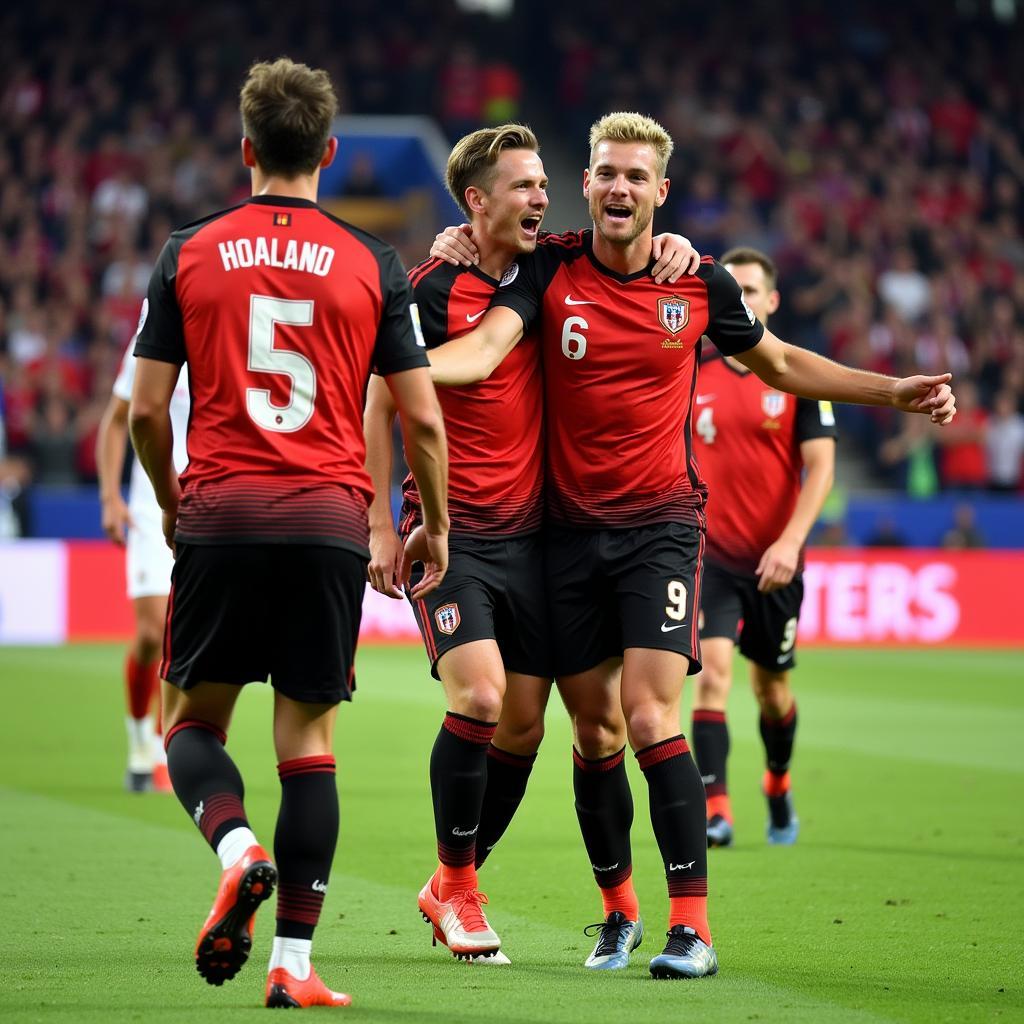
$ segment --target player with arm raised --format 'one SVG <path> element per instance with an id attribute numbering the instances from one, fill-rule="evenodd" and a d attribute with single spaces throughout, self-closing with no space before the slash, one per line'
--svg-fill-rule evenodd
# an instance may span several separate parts
<path id="1" fill-rule="evenodd" d="M 796 705 L 788 680 L 795 663 L 796 634 L 802 597 L 803 545 L 832 487 L 837 434 L 831 404 L 793 397 L 765 386 L 759 378 L 733 357 L 705 357 L 695 398 L 693 429 L 698 464 L 709 491 L 706 562 L 701 597 L 700 630 L 703 671 L 696 677 L 691 736 L 708 797 L 708 845 L 725 847 L 732 842 L 732 816 L 727 787 L 726 762 L 730 743 L 725 711 L 731 686 L 734 643 L 750 663 L 750 678 L 760 710 L 759 728 L 767 756 L 763 788 L 769 805 L 768 841 L 787 846 L 797 839 L 798 825 L 789 794 L 789 768 L 796 728 Z M 777 274 L 770 257 L 754 249 L 736 248 L 720 260 L 740 285 L 747 305 L 763 325 L 778 307 Z"/>
<path id="2" fill-rule="evenodd" d="M 101 420 L 97 438 L 96 453 L 103 531 L 117 546 L 126 547 L 126 582 L 135 617 L 135 634 L 124 666 L 128 712 L 126 718 L 129 746 L 126 788 L 135 792 L 172 790 L 167 771 L 159 709 L 159 682 L 157 671 L 161 648 L 173 560 L 162 533 L 160 509 L 152 487 L 141 466 L 133 459 L 127 505 L 122 496 L 121 483 L 128 438 L 128 412 L 136 365 L 130 344 L 124 355 L 110 400 Z M 183 370 L 176 384 L 170 408 L 174 441 L 173 457 L 176 471 L 183 471 L 188 460 L 185 445 L 189 405 L 187 372 Z M 156 722 L 150 709 L 155 702 Z"/>
<path id="3" fill-rule="evenodd" d="M 277 926 L 265 992 L 268 1006 L 348 1005 L 349 996 L 328 990 L 310 964 L 311 941 L 323 904 L 337 838 L 338 810 L 332 742 L 338 702 L 352 698 L 354 658 L 368 555 L 367 507 L 373 491 L 364 467 L 363 401 L 371 366 L 385 378 L 395 398 L 422 501 L 425 534 L 409 554 L 427 565 L 413 595 L 423 597 L 442 580 L 447 564 L 446 457 L 443 424 L 412 313 L 410 288 L 396 253 L 381 241 L 330 216 L 315 204 L 320 170 L 332 161 L 338 144 L 329 131 L 338 104 L 327 73 L 284 59 L 253 66 L 241 93 L 242 157 L 252 176 L 252 199 L 172 233 L 153 273 L 135 350 L 138 364 L 130 411 L 131 436 L 163 511 L 165 535 L 176 551 L 161 667 L 169 773 L 177 796 L 221 861 L 223 872 L 217 897 L 195 945 L 196 968 L 211 985 L 233 978 L 249 955 L 254 913 L 278 883 Z M 223 745 L 241 685 L 270 676 L 274 689 L 273 734 L 282 791 L 272 859 L 251 830 L 244 807 L 242 778 Z M 188 362 L 192 402 L 187 442 L 190 462 L 179 483 L 172 461 L 168 407 L 181 364 Z"/>
<path id="4" fill-rule="evenodd" d="M 505 830 L 521 800 L 543 733 L 543 716 L 552 683 L 542 565 L 543 396 L 537 339 L 527 338 L 485 384 L 443 390 L 440 395 L 451 450 L 450 509 L 452 530 L 450 570 L 441 588 L 413 605 L 434 675 L 444 687 L 448 708 L 432 751 L 430 767 L 439 867 L 418 896 L 421 910 L 453 954 L 483 963 L 508 963 L 481 908 L 476 871 Z M 473 131 L 455 145 L 446 168 L 449 189 L 471 220 L 479 251 L 478 263 L 459 267 L 431 257 L 409 273 L 427 345 L 431 349 L 468 330 L 484 315 L 495 291 L 518 274 L 516 258 L 535 249 L 547 203 L 546 180 L 534 133 L 519 124 Z M 371 507 L 370 582 L 380 592 L 397 598 L 402 545 L 392 523 L 388 489 L 392 466 L 391 425 L 395 406 L 381 381 L 373 379 L 369 388 L 365 420 L 367 465 L 377 493 Z M 626 740 L 616 693 L 605 705 L 564 688 L 562 694 L 585 750 L 600 742 L 596 757 L 620 749 Z M 414 479 L 405 480 L 401 528 L 405 535 L 417 528 L 423 513 Z M 664 239 L 669 274 L 689 264 L 690 248 L 683 240 Z M 624 772 L 602 773 L 613 805 L 629 793 Z M 559 237 L 547 236 L 541 245 L 560 245 Z"/>
<path id="5" fill-rule="evenodd" d="M 668 944 L 649 966 L 656 978 L 690 978 L 713 974 L 718 966 L 707 918 L 706 799 L 698 770 L 678 726 L 683 678 L 700 670 L 697 618 L 703 549 L 705 488 L 693 459 L 690 427 L 700 339 L 706 333 L 724 354 L 734 354 L 772 387 L 811 398 L 889 405 L 949 423 L 955 410 L 947 375 L 896 379 L 854 370 L 786 344 L 768 333 L 744 304 L 737 282 L 714 260 L 704 260 L 696 278 L 684 278 L 668 289 L 648 277 L 653 210 L 667 199 L 671 137 L 655 122 L 636 114 L 611 114 L 594 125 L 584 183 L 595 231 L 581 232 L 572 244 L 538 249 L 510 287 L 500 290 L 479 329 L 431 354 L 433 379 L 449 386 L 486 378 L 524 334 L 537 324 L 542 329 L 546 403 L 547 503 L 546 568 L 557 678 L 604 687 L 621 660 L 621 699 L 629 740 L 648 782 L 652 823 L 664 864 L 670 902 Z M 638 923 L 608 919 L 601 939 L 635 948 Z"/>

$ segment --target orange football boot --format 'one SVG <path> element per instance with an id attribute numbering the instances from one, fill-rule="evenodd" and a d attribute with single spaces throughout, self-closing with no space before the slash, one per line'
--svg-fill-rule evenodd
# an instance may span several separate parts
<path id="1" fill-rule="evenodd" d="M 279 967 L 272 970 L 268 975 L 266 993 L 266 1006 L 272 1008 L 303 1008 L 315 1006 L 350 1006 L 351 996 L 328 989 L 318 976 L 314 968 L 310 967 L 310 974 L 307 979 L 300 981 L 293 976 L 284 968 Z"/>
<path id="2" fill-rule="evenodd" d="M 223 872 L 215 901 L 200 933 L 195 950 L 196 969 L 209 984 L 219 986 L 236 975 L 248 958 L 251 949 L 254 918 L 259 905 L 271 896 L 277 881 L 277 873 L 268 853 L 259 844 L 253 844 L 235 864 Z"/>
<path id="3" fill-rule="evenodd" d="M 173 793 L 173 788 L 166 763 L 156 763 L 153 768 L 152 777 L 152 790 L 155 792 L 168 793 Z"/>
<path id="4" fill-rule="evenodd" d="M 427 882 L 419 893 L 418 904 L 424 920 L 433 926 L 433 946 L 439 941 L 446 945 L 457 959 L 468 960 L 478 956 L 489 957 L 497 954 L 501 944 L 500 939 L 490 926 L 481 907 L 488 902 L 484 894 L 471 889 L 455 893 L 448 901 L 441 901 L 437 892 L 440 868 Z"/>

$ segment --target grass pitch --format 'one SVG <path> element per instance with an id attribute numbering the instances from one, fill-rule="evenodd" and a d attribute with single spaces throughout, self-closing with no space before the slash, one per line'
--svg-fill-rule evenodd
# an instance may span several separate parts
<path id="1" fill-rule="evenodd" d="M 661 948 L 668 901 L 646 810 L 646 787 L 634 763 L 630 767 L 637 812 L 633 832 L 635 878 L 649 935 L 626 972 L 596 975 L 580 966 L 591 946 L 581 927 L 600 918 L 600 906 L 572 812 L 570 736 L 556 697 L 548 712 L 548 732 L 524 805 L 480 877 L 512 968 L 464 966 L 430 944 L 430 928 L 419 919 L 415 895 L 435 863 L 426 760 L 441 717 L 442 699 L 418 649 L 366 649 L 360 653 L 357 700 L 342 710 L 336 747 L 342 808 L 341 839 L 314 953 L 320 973 L 331 986 L 353 993 L 354 1007 L 341 1012 L 349 1021 L 426 1022 L 778 1021 L 909 1022 L 1024 1020 L 1024 658 L 1019 654 L 805 651 L 796 678 L 801 715 L 793 788 L 803 833 L 794 849 L 766 847 L 755 710 L 745 684 L 733 693 L 730 777 L 738 828 L 735 848 L 710 852 L 711 921 L 722 967 L 718 978 L 694 982 L 653 982 L 646 961 Z M 254 955 L 239 977 L 219 990 L 207 986 L 192 968 L 192 944 L 213 896 L 219 865 L 174 797 L 123 793 L 124 745 L 120 647 L 77 646 L 60 649 L 0 649 L 0 963 L 0 1018 L 6 1021 L 240 1021 L 259 1018 L 273 919 L 268 908 L 259 917 Z M 228 745 L 247 781 L 247 809 L 256 832 L 270 845 L 278 795 L 266 688 L 252 687 L 241 700 Z"/>

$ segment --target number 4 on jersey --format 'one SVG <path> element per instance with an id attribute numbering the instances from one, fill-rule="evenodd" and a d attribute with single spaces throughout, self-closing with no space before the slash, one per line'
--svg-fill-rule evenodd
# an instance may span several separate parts
<path id="1" fill-rule="evenodd" d="M 696 421 L 696 429 L 700 437 L 708 444 L 712 444 L 717 434 L 717 428 L 713 421 L 713 407 L 705 407 L 699 414 Z"/>
<path id="2" fill-rule="evenodd" d="M 251 387 L 246 390 L 247 410 L 252 420 L 263 429 L 278 432 L 294 432 L 305 426 L 313 415 L 316 392 L 316 374 L 313 366 L 306 357 L 297 352 L 281 350 L 274 347 L 275 326 L 280 323 L 298 327 L 311 326 L 313 322 L 314 304 L 313 300 L 288 300 L 252 294 L 250 301 L 248 356 L 248 370 L 286 376 L 290 382 L 290 393 L 287 405 L 279 406 L 272 404 L 269 389 Z"/>

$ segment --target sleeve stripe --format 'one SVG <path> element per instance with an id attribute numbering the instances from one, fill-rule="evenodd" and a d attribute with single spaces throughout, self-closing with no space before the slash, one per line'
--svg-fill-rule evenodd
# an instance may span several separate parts
<path id="1" fill-rule="evenodd" d="M 428 274 L 443 262 L 439 257 L 432 257 L 412 269 L 408 275 L 410 283 L 414 288 Z"/>

